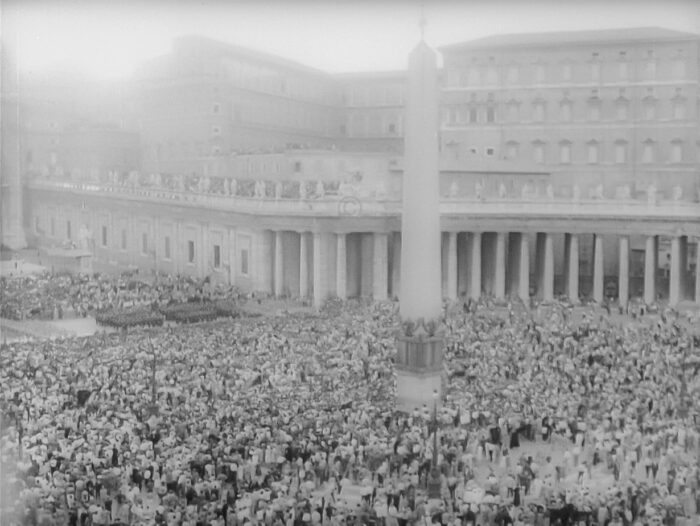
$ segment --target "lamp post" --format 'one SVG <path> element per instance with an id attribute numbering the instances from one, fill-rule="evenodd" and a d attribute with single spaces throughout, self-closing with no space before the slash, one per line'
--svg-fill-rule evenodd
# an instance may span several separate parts
<path id="1" fill-rule="evenodd" d="M 432 466 L 428 486 L 428 498 L 433 499 L 441 499 L 441 485 L 440 474 L 438 468 L 438 444 L 437 435 L 438 431 L 437 410 L 437 406 L 439 394 L 437 390 L 433 390 L 433 412 L 432 421 L 430 427 L 433 434 L 433 445 Z"/>

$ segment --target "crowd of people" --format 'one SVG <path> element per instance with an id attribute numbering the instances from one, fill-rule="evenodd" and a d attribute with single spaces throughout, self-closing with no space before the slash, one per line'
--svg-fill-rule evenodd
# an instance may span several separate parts
<path id="1" fill-rule="evenodd" d="M 514 304 L 502 309 L 482 303 L 446 305 L 443 322 L 445 330 L 444 395 L 439 408 L 423 407 L 408 413 L 395 411 L 393 363 L 398 316 L 396 303 L 330 302 L 319 312 L 256 317 L 164 328 L 131 330 L 128 335 L 108 334 L 5 345 L 0 356 L 2 505 L 1 524 L 82 525 L 189 525 L 314 526 L 318 524 L 397 526 L 428 524 L 479 526 L 569 524 L 580 521 L 603 526 L 698 524 L 700 473 L 700 348 L 690 329 L 673 314 L 639 318 L 620 327 L 591 310 L 576 317 L 554 307 L 544 315 Z M 438 481 L 439 498 L 427 490 Z M 108 290 L 101 292 L 104 301 L 114 302 Z M 152 289 L 139 298 L 153 302 Z"/>
<path id="2" fill-rule="evenodd" d="M 157 278 L 149 275 L 144 278 L 136 273 L 125 273 L 118 276 L 106 274 L 82 275 L 44 273 L 40 275 L 29 275 L 24 277 L 0 278 L 0 296 L 2 300 L 0 307 L 0 316 L 17 321 L 36 319 L 48 320 L 88 316 L 98 311 L 156 305 L 202 299 L 237 298 L 238 294 L 232 286 L 215 285 L 184 276 L 172 276 L 161 273 Z"/>

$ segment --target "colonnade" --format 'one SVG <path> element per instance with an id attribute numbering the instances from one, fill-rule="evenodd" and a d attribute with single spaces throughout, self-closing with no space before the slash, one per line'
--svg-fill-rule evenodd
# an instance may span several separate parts
<path id="1" fill-rule="evenodd" d="M 631 298 L 631 244 L 629 235 L 610 236 L 597 234 L 530 232 L 451 232 L 443 233 L 442 253 L 443 269 L 443 295 L 450 299 L 465 297 L 477 299 L 486 294 L 496 299 L 518 297 L 527 303 L 532 295 L 547 302 L 562 294 L 575 304 L 581 299 L 581 267 L 586 262 L 589 266 L 587 295 L 600 304 L 609 295 L 607 290 L 613 279 L 619 304 L 625 307 Z M 292 296 L 311 299 L 318 306 L 327 298 L 333 296 L 343 299 L 356 296 L 365 296 L 380 300 L 399 295 L 401 239 L 400 232 L 323 233 L 311 232 L 273 231 L 272 264 L 264 266 L 272 273 L 271 292 L 278 296 Z M 689 243 L 697 243 L 686 236 L 675 236 L 670 239 L 668 302 L 673 306 L 685 300 L 700 302 L 700 280 L 696 277 L 693 284 L 688 262 Z M 648 236 L 644 242 L 643 291 L 635 291 L 649 305 L 657 300 L 659 291 L 659 236 Z M 606 261 L 605 242 L 617 244 L 617 262 Z M 580 257 L 583 236 L 590 251 L 585 261 Z M 555 258 L 555 236 L 562 236 L 556 242 L 560 250 L 563 240 L 563 254 Z M 558 269 L 555 288 L 555 265 Z"/>

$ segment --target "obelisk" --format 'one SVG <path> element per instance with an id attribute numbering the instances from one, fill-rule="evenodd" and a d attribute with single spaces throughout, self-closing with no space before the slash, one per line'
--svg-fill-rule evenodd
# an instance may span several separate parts
<path id="1" fill-rule="evenodd" d="M 26 247 L 26 242 L 23 226 L 22 208 L 23 200 L 20 143 L 19 88 L 17 62 L 14 53 L 16 49 L 16 6 L 8 5 L 3 11 L 4 20 L 2 25 L 4 32 L 0 49 L 0 60 L 2 71 L 2 82 L 0 88 L 0 113 L 1 117 L 0 138 L 0 191 L 2 195 L 0 230 L 0 242 L 5 246 L 14 250 Z"/>
<path id="2" fill-rule="evenodd" d="M 426 407 L 432 411 L 442 396 L 442 359 L 444 339 L 439 330 L 442 309 L 441 286 L 441 239 L 439 205 L 438 78 L 436 53 L 422 40 L 409 56 L 408 84 L 405 126 L 402 220 L 400 312 L 401 326 L 397 339 L 396 373 L 397 377 L 397 409 L 409 411 Z"/>

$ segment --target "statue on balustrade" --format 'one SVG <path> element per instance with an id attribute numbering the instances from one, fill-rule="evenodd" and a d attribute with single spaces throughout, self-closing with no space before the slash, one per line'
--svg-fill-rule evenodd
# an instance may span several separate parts
<path id="1" fill-rule="evenodd" d="M 229 195 L 236 196 L 237 194 L 238 186 L 237 179 L 233 178 L 230 181 L 230 186 Z"/>
<path id="2" fill-rule="evenodd" d="M 477 200 L 482 200 L 483 196 L 483 183 L 480 179 L 475 184 L 475 196 Z"/>
<path id="3" fill-rule="evenodd" d="M 499 186 L 499 198 L 503 199 L 507 198 L 507 190 L 505 185 L 502 181 Z"/>
<path id="4" fill-rule="evenodd" d="M 572 193 L 573 199 L 577 201 L 580 200 L 581 195 L 581 191 L 579 186 L 578 184 L 574 184 L 572 191 Z"/>
<path id="5" fill-rule="evenodd" d="M 260 180 L 257 180 L 255 186 L 255 196 L 259 198 L 263 198 L 266 197 L 266 186 L 264 181 Z"/>
<path id="6" fill-rule="evenodd" d="M 682 200 L 683 194 L 683 190 L 681 186 L 680 185 L 676 185 L 673 189 L 673 200 L 677 202 Z"/>
<path id="7" fill-rule="evenodd" d="M 531 186 L 529 182 L 527 182 L 522 186 L 521 191 L 521 197 L 524 201 L 525 200 L 529 199 L 531 195 Z"/>
<path id="8" fill-rule="evenodd" d="M 449 196 L 450 198 L 454 198 L 458 197 L 459 192 L 459 188 L 456 180 L 453 180 L 450 186 L 449 191 Z"/>
<path id="9" fill-rule="evenodd" d="M 203 179 L 203 192 L 208 194 L 211 188 L 211 181 L 209 177 L 207 176 L 206 175 Z"/>
<path id="10" fill-rule="evenodd" d="M 223 181 L 223 191 L 224 195 L 230 195 L 230 183 L 228 178 L 224 178 Z"/>
<path id="11" fill-rule="evenodd" d="M 656 194 L 657 190 L 655 185 L 652 182 L 647 188 L 647 199 L 649 204 L 655 204 L 656 202 Z"/>
<path id="12" fill-rule="evenodd" d="M 319 180 L 316 185 L 316 189 L 315 191 L 318 198 L 323 198 L 325 195 L 325 188 L 323 182 L 324 181 Z"/>
<path id="13" fill-rule="evenodd" d="M 546 188 L 546 192 L 548 199 L 554 199 L 555 195 L 554 192 L 554 188 L 552 184 L 550 183 L 549 183 Z"/>
<path id="14" fill-rule="evenodd" d="M 275 185 L 275 199 L 281 199 L 282 197 L 283 190 L 283 186 L 281 182 L 279 180 Z"/>
<path id="15" fill-rule="evenodd" d="M 307 193 L 306 182 L 304 181 L 300 181 L 299 184 L 299 197 L 302 201 L 303 200 L 307 199 Z"/>
<path id="16" fill-rule="evenodd" d="M 177 176 L 177 187 L 180 192 L 184 192 L 185 190 L 185 177 L 184 175 L 181 175 Z"/>
<path id="17" fill-rule="evenodd" d="M 600 200 L 604 199 L 604 188 L 602 183 L 600 183 L 596 186 L 595 193 L 595 198 Z"/>

